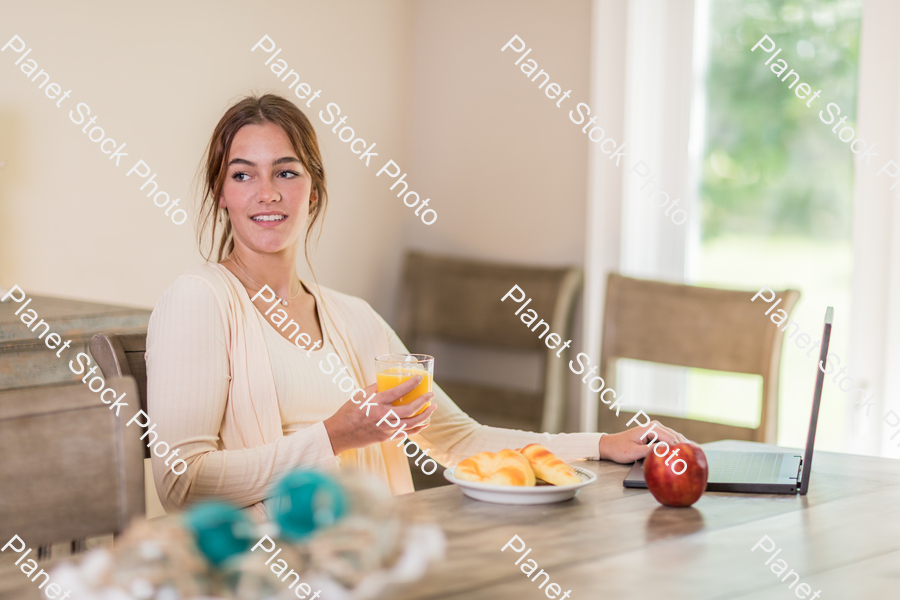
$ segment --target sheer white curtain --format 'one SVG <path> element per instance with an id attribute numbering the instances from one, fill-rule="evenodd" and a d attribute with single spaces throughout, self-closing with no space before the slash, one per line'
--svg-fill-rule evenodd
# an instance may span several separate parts
<path id="1" fill-rule="evenodd" d="M 892 418 L 884 419 L 890 409 L 900 416 L 900 298 L 900 211 L 897 204 L 900 200 L 889 188 L 895 182 L 884 175 L 875 175 L 889 159 L 900 164 L 900 40 L 895 27 L 900 20 L 900 4 L 893 0 L 864 0 L 860 52 L 857 121 L 858 129 L 867 141 L 871 138 L 881 149 L 877 163 L 867 166 L 857 163 L 854 190 L 853 250 L 854 256 L 851 327 L 851 362 L 856 372 L 850 375 L 876 399 L 865 415 L 866 410 L 848 400 L 845 407 L 846 419 L 847 451 L 900 458 L 900 434 L 890 439 L 900 428 L 889 425 L 898 421 Z"/>
<path id="2" fill-rule="evenodd" d="M 697 182 L 695 162 L 702 146 L 702 129 L 691 128 L 693 90 L 702 79 L 698 75 L 705 65 L 694 63 L 694 0 L 632 0 L 624 2 L 595 0 L 593 17 L 592 104 L 601 110 L 600 123 L 624 138 L 629 152 L 619 169 L 611 168 L 607 157 L 592 147 L 590 172 L 585 307 L 595 307 L 587 312 L 584 332 L 590 355 L 598 358 L 606 275 L 611 269 L 630 276 L 684 282 L 689 255 L 697 237 L 694 200 Z M 629 409 L 637 398 L 646 413 L 663 407 L 675 413 L 683 402 L 684 372 L 676 369 L 646 371 L 633 364 L 622 366 L 616 388 L 629 389 Z M 596 427 L 597 395 L 585 389 L 582 398 L 582 428 L 592 430 Z M 664 192 L 690 215 L 684 223 L 678 224 L 657 205 L 666 199 L 655 192 Z M 642 165 L 630 174 L 640 160 Z"/>
<path id="3" fill-rule="evenodd" d="M 622 210 L 622 177 L 629 160 L 616 169 L 595 143 L 589 144 L 589 171 L 585 268 L 583 335 L 585 351 L 596 365 L 600 357 L 600 341 L 607 272 L 619 269 Z M 594 0 L 592 11 L 591 81 L 590 102 L 607 134 L 615 139 L 624 133 L 625 33 L 627 18 L 627 4 L 617 0 Z M 582 431 L 595 432 L 597 428 L 598 394 L 590 391 L 587 386 L 581 386 L 581 400 L 580 423 Z"/>

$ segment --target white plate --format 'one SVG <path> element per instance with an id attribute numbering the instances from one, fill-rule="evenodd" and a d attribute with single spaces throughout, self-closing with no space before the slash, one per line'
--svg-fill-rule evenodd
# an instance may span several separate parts
<path id="1" fill-rule="evenodd" d="M 511 486 L 481 483 L 457 479 L 454 475 L 455 467 L 444 470 L 444 477 L 449 481 L 459 486 L 463 493 L 470 498 L 491 503 L 523 505 L 546 504 L 566 501 L 577 495 L 578 491 L 596 480 L 596 476 L 593 472 L 570 464 L 578 476 L 582 479 L 582 483 L 559 486 L 552 485 L 522 486 Z"/>

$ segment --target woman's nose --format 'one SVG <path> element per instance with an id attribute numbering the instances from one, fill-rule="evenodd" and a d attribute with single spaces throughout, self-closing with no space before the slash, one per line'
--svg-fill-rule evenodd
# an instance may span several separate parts
<path id="1" fill-rule="evenodd" d="M 260 187 L 258 191 L 258 197 L 259 201 L 270 202 L 279 201 L 281 197 L 280 193 L 272 181 L 267 178 L 263 178 L 261 181 Z"/>

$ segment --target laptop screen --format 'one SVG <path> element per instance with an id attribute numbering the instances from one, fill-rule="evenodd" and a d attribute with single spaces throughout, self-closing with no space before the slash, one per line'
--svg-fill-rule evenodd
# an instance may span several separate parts
<path id="1" fill-rule="evenodd" d="M 816 381 L 805 453 L 803 461 L 801 479 L 800 494 L 805 495 L 808 489 L 817 423 L 819 409 L 824 380 L 825 370 L 833 318 L 833 307 L 827 307 L 826 312 L 819 359 L 816 364 Z"/>

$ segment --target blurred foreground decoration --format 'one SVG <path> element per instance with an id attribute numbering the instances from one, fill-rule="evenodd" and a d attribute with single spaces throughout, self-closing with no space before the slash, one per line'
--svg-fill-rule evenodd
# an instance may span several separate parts
<path id="1" fill-rule="evenodd" d="M 72 592 L 71 600 L 168 600 L 209 599 L 254 600 L 321 597 L 330 600 L 361 600 L 379 597 L 397 586 L 422 579 L 430 563 L 444 557 L 445 537 L 438 525 L 417 523 L 399 515 L 391 495 L 382 481 L 357 474 L 332 477 L 310 471 L 293 471 L 276 486 L 274 496 L 265 502 L 273 521 L 259 524 L 253 523 L 242 510 L 220 501 L 198 503 L 182 514 L 132 524 L 111 550 L 99 549 L 89 552 L 75 564 L 65 563 L 54 569 L 53 580 Z M 278 577 L 289 568 L 300 576 L 286 582 L 288 575 Z M 277 563 L 288 564 L 276 570 Z"/>

